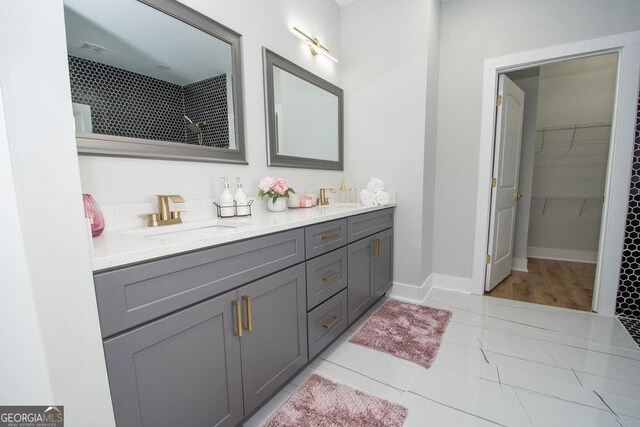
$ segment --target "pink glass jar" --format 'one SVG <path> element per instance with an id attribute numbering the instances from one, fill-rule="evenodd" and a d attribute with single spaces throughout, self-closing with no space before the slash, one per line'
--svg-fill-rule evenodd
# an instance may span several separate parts
<path id="1" fill-rule="evenodd" d="M 89 194 L 83 194 L 84 209 L 85 213 L 85 217 L 90 220 L 91 226 L 92 236 L 95 237 L 99 236 L 103 231 L 105 227 L 105 223 L 103 215 L 99 206 L 93 197 Z"/>

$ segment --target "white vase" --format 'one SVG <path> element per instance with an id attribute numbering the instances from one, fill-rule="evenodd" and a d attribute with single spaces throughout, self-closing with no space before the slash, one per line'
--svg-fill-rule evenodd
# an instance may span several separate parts
<path id="1" fill-rule="evenodd" d="M 267 206 L 269 211 L 274 212 L 281 212 L 287 209 L 285 198 L 281 197 L 278 197 L 274 203 L 272 199 L 273 198 L 269 198 L 267 202 Z"/>

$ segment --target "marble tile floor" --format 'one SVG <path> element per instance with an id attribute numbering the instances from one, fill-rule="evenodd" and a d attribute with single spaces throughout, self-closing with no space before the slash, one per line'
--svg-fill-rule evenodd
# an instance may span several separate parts
<path id="1" fill-rule="evenodd" d="M 618 318 L 623 325 L 631 335 L 636 342 L 640 345 L 640 319 L 634 318 L 630 318 L 618 315 Z"/>
<path id="2" fill-rule="evenodd" d="M 366 319 L 366 315 L 356 323 L 287 386 L 244 424 L 248 427 L 260 426 L 312 372 L 407 407 L 410 411 L 404 426 L 640 426 L 640 349 L 617 319 L 605 318 L 596 314 L 483 296 L 476 296 L 433 289 L 423 304 L 451 310 L 453 314 L 436 359 L 429 370 L 412 363 L 374 350 L 349 343 L 348 339 Z M 375 310 L 383 301 L 370 309 Z"/>

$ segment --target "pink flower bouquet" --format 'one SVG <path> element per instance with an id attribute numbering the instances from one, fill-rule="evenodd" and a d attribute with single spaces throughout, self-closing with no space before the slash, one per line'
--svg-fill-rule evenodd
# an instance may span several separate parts
<path id="1" fill-rule="evenodd" d="M 279 197 L 289 198 L 289 193 L 295 193 L 294 189 L 290 187 L 287 181 L 281 178 L 276 178 L 268 176 L 261 180 L 259 184 L 259 192 L 258 194 L 261 198 L 265 196 L 269 197 L 274 203 Z"/>

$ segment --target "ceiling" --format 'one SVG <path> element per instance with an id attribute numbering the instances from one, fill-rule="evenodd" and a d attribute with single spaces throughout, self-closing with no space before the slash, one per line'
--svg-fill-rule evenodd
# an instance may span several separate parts
<path id="1" fill-rule="evenodd" d="M 232 68 L 230 45 L 200 30 L 135 0 L 64 0 L 65 18 L 68 54 L 105 64 L 180 85 L 188 84 L 225 73 L 230 73 Z M 102 52 L 96 53 L 90 49 L 82 48 L 86 43 L 105 48 Z"/>

